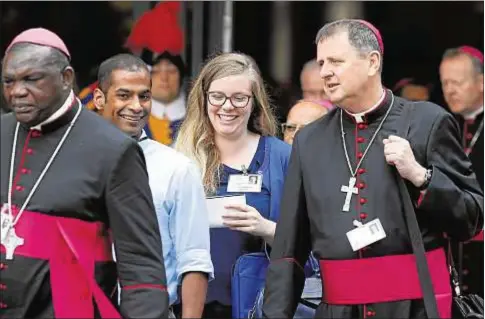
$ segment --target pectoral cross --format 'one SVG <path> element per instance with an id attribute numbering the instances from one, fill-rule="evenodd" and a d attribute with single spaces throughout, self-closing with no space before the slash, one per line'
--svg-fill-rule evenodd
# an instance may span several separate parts
<path id="1" fill-rule="evenodd" d="M 347 212 L 349 211 L 350 207 L 351 196 L 354 194 L 358 194 L 358 189 L 359 188 L 355 187 L 356 182 L 356 178 L 354 177 L 350 177 L 348 186 L 344 185 L 341 186 L 341 192 L 345 192 L 346 196 L 342 211 Z"/>
<path id="2" fill-rule="evenodd" d="M 1 233 L 2 231 L 1 238 L 1 245 L 5 247 L 6 253 L 6 260 L 12 260 L 15 251 L 17 247 L 24 244 L 24 239 L 17 236 L 15 232 L 15 228 L 12 225 L 12 220 L 10 216 L 4 211 L 2 211 L 1 216 Z"/>

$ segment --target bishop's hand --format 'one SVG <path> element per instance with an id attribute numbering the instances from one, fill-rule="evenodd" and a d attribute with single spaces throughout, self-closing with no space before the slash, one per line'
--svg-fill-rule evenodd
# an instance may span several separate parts
<path id="1" fill-rule="evenodd" d="M 223 218 L 224 225 L 230 228 L 230 229 L 244 232 L 265 238 L 274 236 L 275 223 L 262 217 L 260 213 L 253 207 L 248 205 L 234 204 L 229 204 L 224 207 L 231 210 L 222 216 Z"/>
<path id="2" fill-rule="evenodd" d="M 419 164 L 416 160 L 410 145 L 407 140 L 397 136 L 391 135 L 388 138 L 383 140 L 384 146 L 384 153 L 387 163 L 396 167 L 401 177 L 408 180 L 417 187 L 422 186 L 425 182 L 426 169 Z"/>

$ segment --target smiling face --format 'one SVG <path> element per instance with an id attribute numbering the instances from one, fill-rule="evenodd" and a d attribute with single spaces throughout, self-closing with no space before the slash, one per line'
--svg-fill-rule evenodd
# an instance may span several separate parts
<path id="1" fill-rule="evenodd" d="M 252 82 L 248 75 L 243 74 L 224 77 L 213 81 L 210 85 L 207 95 L 207 114 L 216 134 L 228 138 L 235 138 L 247 132 L 248 128 L 248 124 L 253 107 L 252 88 Z"/>
<path id="2" fill-rule="evenodd" d="M 128 135 L 133 136 L 139 136 L 146 123 L 149 114 L 151 110 L 151 84 L 150 75 L 146 70 L 140 69 L 136 71 L 115 70 L 111 73 L 110 84 L 105 95 L 98 87 L 94 93 L 94 102 L 99 113 L 107 120 L 111 122 Z"/>
<path id="3" fill-rule="evenodd" d="M 359 98 L 366 90 L 370 78 L 378 74 L 379 70 L 379 55 L 375 50 L 365 55 L 356 49 L 349 41 L 347 31 L 340 31 L 331 36 L 320 41 L 317 46 L 317 61 L 321 67 L 320 71 L 320 75 L 323 79 L 325 84 L 325 92 L 332 104 L 337 104 L 345 108 L 347 105 L 358 104 Z"/>
<path id="4" fill-rule="evenodd" d="M 66 66 L 62 70 L 52 63 L 52 48 L 35 45 L 29 45 L 21 48 L 10 50 L 5 58 L 2 71 L 3 93 L 8 106 L 14 113 L 18 121 L 27 125 L 32 126 L 36 125 L 44 121 L 58 109 L 67 97 L 72 86 L 74 75 L 72 68 L 68 67 L 66 62 Z"/>

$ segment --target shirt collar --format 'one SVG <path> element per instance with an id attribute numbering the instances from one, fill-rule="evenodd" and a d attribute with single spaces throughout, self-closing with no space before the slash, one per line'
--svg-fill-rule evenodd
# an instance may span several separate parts
<path id="1" fill-rule="evenodd" d="M 484 109 L 484 107 L 482 106 L 476 110 L 465 115 L 464 116 L 465 120 L 475 120 L 475 118 L 479 115 L 483 113 Z"/>
<path id="2" fill-rule="evenodd" d="M 351 113 L 346 110 L 344 110 L 346 113 L 355 119 L 356 123 L 360 123 L 364 122 L 365 116 L 367 114 L 372 112 L 379 107 L 382 103 L 386 95 L 386 91 L 384 89 L 380 98 L 377 103 L 376 103 L 369 109 L 363 112 L 357 113 Z"/>
<path id="3" fill-rule="evenodd" d="M 165 103 L 152 99 L 152 106 L 151 115 L 152 115 L 160 119 L 166 118 L 171 121 L 179 120 L 184 118 L 186 113 L 186 104 L 184 95 L 181 92 L 178 97 L 173 101 L 169 103 Z"/>

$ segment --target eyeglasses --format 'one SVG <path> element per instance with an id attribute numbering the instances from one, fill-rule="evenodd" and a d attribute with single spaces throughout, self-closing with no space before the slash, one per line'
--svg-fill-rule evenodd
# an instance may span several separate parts
<path id="1" fill-rule="evenodd" d="M 229 99 L 233 107 L 238 108 L 243 108 L 247 106 L 252 96 L 240 93 L 233 94 L 233 95 L 229 97 L 224 94 L 225 93 L 219 92 L 214 92 L 216 91 L 212 92 L 207 92 L 208 99 L 209 103 L 213 105 L 214 106 L 219 107 L 223 106 L 228 99 Z"/>
<path id="2" fill-rule="evenodd" d="M 287 123 L 283 123 L 282 125 L 281 123 L 282 130 L 284 134 L 293 134 L 297 132 L 299 130 L 306 126 L 307 125 L 302 125 Z"/>

